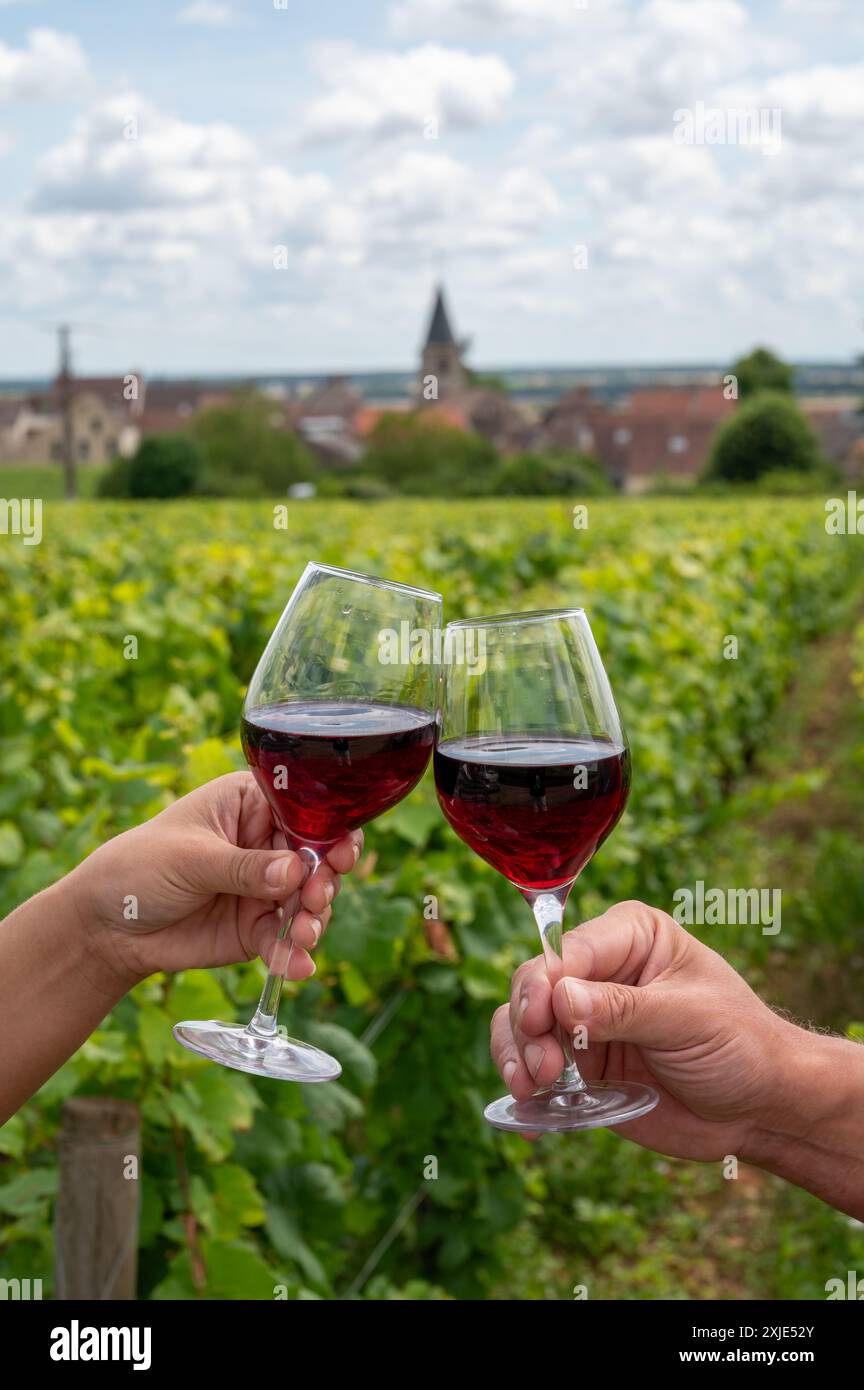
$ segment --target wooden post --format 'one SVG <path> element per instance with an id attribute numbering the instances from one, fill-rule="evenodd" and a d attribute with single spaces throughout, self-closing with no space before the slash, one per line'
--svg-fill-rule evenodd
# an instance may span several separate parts
<path id="1" fill-rule="evenodd" d="M 60 1177 L 55 1226 L 55 1298 L 59 1300 L 135 1300 L 140 1196 L 140 1117 L 137 1104 L 103 1097 L 78 1097 L 65 1102 L 60 1144 Z"/>
<path id="2" fill-rule="evenodd" d="M 62 425 L 61 442 L 61 449 L 64 472 L 64 491 L 67 500 L 74 500 L 77 495 L 77 483 L 73 411 L 73 394 L 70 337 L 70 325 L 63 324 L 58 326 L 60 357 L 57 384 Z"/>

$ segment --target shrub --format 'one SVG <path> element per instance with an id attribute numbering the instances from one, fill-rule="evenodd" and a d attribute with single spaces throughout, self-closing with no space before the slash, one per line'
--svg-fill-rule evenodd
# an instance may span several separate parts
<path id="1" fill-rule="evenodd" d="M 495 483 L 494 492 L 498 495 L 542 496 L 579 495 L 602 495 L 611 492 L 611 486 L 602 464 L 596 457 L 586 454 L 562 451 L 551 453 L 526 452 L 508 459 L 501 465 Z"/>
<path id="2" fill-rule="evenodd" d="M 497 451 L 491 441 L 438 420 L 432 412 L 384 413 L 374 427 L 362 466 L 363 473 L 374 477 L 394 492 L 426 496 L 486 495 L 492 491 L 499 462 Z"/>
<path id="3" fill-rule="evenodd" d="M 188 495 L 196 490 L 201 474 L 201 452 L 192 439 L 182 434 L 153 435 L 142 441 L 134 457 L 129 460 L 125 476 L 129 498 L 170 498 Z M 121 476 L 118 470 L 117 481 L 119 486 Z"/>
<path id="4" fill-rule="evenodd" d="M 817 470 L 822 463 L 817 440 L 808 422 L 792 399 L 782 394 L 765 392 L 745 403 L 717 430 L 704 476 L 706 480 L 723 480 L 729 482 L 749 482 L 776 471 L 802 473 Z"/>
<path id="5" fill-rule="evenodd" d="M 131 459 L 121 456 L 116 456 L 97 482 L 97 496 L 107 498 L 128 498 L 130 494 L 129 489 L 129 483 Z"/>
<path id="6" fill-rule="evenodd" d="M 189 430 L 203 451 L 205 462 L 201 491 L 212 496 L 284 495 L 291 483 L 314 480 L 316 469 L 314 461 L 299 437 L 286 427 L 283 409 L 278 402 L 257 392 L 244 390 L 236 394 L 231 402 L 205 409 L 193 419 Z"/>

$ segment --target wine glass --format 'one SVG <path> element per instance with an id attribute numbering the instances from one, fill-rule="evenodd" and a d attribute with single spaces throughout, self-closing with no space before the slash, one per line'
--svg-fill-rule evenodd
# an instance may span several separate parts
<path id="1" fill-rule="evenodd" d="M 246 759 L 289 845 L 305 859 L 313 873 L 328 850 L 345 835 L 400 802 L 418 782 L 428 763 L 433 744 L 442 600 L 436 593 L 322 564 L 308 564 L 265 649 L 248 688 L 242 719 L 242 740 Z M 182 1045 L 224 1066 L 273 1078 L 318 1083 L 340 1076 L 341 1064 L 319 1048 L 286 1036 L 277 1026 L 277 1013 L 291 954 L 290 918 L 283 913 L 276 949 L 256 1012 L 248 1025 L 188 1020 L 174 1025 L 174 1036 Z"/>
<path id="2" fill-rule="evenodd" d="M 501 615 L 448 624 L 444 636 L 443 694 L 434 757 L 436 790 L 445 817 L 461 839 L 516 886 L 531 906 L 540 935 L 548 975 L 553 987 L 562 974 L 562 928 L 565 903 L 573 883 L 616 824 L 625 807 L 630 785 L 630 755 L 608 680 L 583 609 Z M 497 1128 L 524 1133 L 582 1129 L 619 1124 L 649 1112 L 658 1102 L 658 1092 L 645 1085 L 618 1081 L 586 1082 L 580 1075 L 571 1038 L 556 1027 L 566 1066 L 554 1084 L 519 1102 L 508 1094 L 487 1106 L 484 1117 Z M 462 659 L 470 649 L 473 662 Z"/>

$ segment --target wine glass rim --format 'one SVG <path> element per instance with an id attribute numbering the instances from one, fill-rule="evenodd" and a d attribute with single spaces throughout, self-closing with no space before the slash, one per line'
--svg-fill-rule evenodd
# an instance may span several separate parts
<path id="1" fill-rule="evenodd" d="M 320 562 L 308 562 L 306 570 L 323 572 L 350 580 L 365 583 L 372 586 L 402 591 L 413 595 L 443 602 L 442 595 L 437 592 L 410 585 L 404 583 L 343 568 Z"/>
<path id="2" fill-rule="evenodd" d="M 508 613 L 457 620 L 448 623 L 446 628 L 468 628 L 494 626 L 511 624 L 532 623 L 548 619 L 559 619 L 575 617 L 585 617 L 585 609 L 581 607 L 529 611 L 518 613 Z"/>

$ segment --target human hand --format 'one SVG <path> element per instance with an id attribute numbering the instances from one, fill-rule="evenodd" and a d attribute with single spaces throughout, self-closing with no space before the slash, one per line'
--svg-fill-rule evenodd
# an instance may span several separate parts
<path id="1" fill-rule="evenodd" d="M 811 1036 L 776 1016 L 722 957 L 688 933 L 665 913 L 638 902 L 625 902 L 563 936 L 563 974 L 552 989 L 542 955 L 522 965 L 514 975 L 510 1005 L 499 1008 L 492 1020 L 492 1055 L 513 1096 L 521 1100 L 554 1081 L 564 1065 L 562 1049 L 552 1030 L 556 1021 L 571 1034 L 584 1023 L 589 1045 L 575 1056 L 586 1080 L 616 1079 L 650 1084 L 660 1092 L 660 1104 L 650 1113 L 621 1127 L 620 1134 L 652 1149 L 673 1156 L 706 1160 L 757 1153 L 761 1131 L 782 1128 L 791 1100 L 784 1063 L 791 1049 L 801 1049 Z"/>
<path id="2" fill-rule="evenodd" d="M 296 914 L 291 930 L 290 979 L 303 979 L 315 972 L 311 955 L 329 921 L 342 874 L 353 868 L 363 847 L 363 831 L 357 830 L 330 849 L 315 873 L 306 880 L 307 866 L 300 856 L 287 848 L 285 836 L 274 828 L 271 810 L 250 772 L 237 772 L 216 779 L 180 799 L 153 819 L 103 844 L 64 881 L 89 946 L 127 988 L 152 972 L 213 967 L 273 954 L 280 923 L 279 909 Z M 124 907 L 132 897 L 136 900 L 138 917 L 125 918 Z"/>

